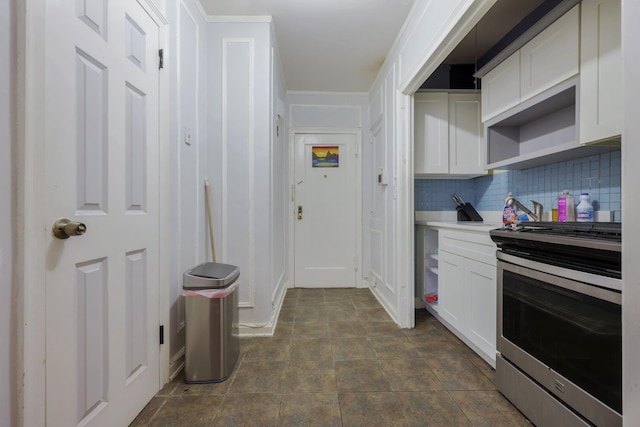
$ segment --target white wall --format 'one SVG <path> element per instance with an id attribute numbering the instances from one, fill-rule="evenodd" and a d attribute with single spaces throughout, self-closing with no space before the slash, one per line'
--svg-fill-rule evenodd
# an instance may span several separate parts
<path id="1" fill-rule="evenodd" d="M 272 159 L 271 164 L 271 200 L 270 207 L 271 217 L 270 236 L 272 243 L 271 249 L 272 261 L 271 287 L 272 301 L 279 301 L 283 296 L 288 278 L 288 260 L 287 256 L 289 245 L 289 234 L 287 224 L 288 183 L 287 140 L 286 90 L 279 56 L 274 34 L 274 29 L 271 25 L 271 72 L 272 76 L 271 101 L 271 112 L 270 116 L 271 122 Z"/>
<path id="2" fill-rule="evenodd" d="M 10 224 L 14 223 L 14 198 L 11 190 L 14 182 L 12 160 L 12 141 L 15 137 L 12 103 L 12 81 L 14 69 L 14 55 L 12 55 L 15 32 L 12 16 L 13 9 L 10 0 L 0 0 L 0 223 L 4 224 L 6 232 L 0 240 L 0 344 L 0 403 L 0 426 L 16 425 L 17 416 L 16 360 L 17 344 L 16 335 L 18 328 L 16 321 L 16 306 L 14 295 L 13 267 L 14 231 Z"/>
<path id="3" fill-rule="evenodd" d="M 624 94 L 624 126 L 622 140 L 622 202 L 623 218 L 623 253 L 622 266 L 623 272 L 623 427 L 640 426 L 640 311 L 637 307 L 640 302 L 640 266 L 637 260 L 640 249 L 640 223 L 636 219 L 640 210 L 640 199 L 637 195 L 637 189 L 632 183 L 637 182 L 640 175 L 637 165 L 640 154 L 640 127 L 638 126 L 640 90 L 636 77 L 640 74 L 640 50 L 636 44 L 640 37 L 640 28 L 637 24 L 640 19 L 640 2 L 627 0 L 622 2 L 622 50 L 624 65 L 623 72 Z"/>
<path id="4" fill-rule="evenodd" d="M 208 85 L 207 34 L 207 23 L 193 0 L 180 0 L 166 4 L 166 13 L 170 27 L 166 72 L 170 73 L 170 133 L 169 146 L 170 168 L 169 172 L 170 198 L 170 222 L 172 229 L 170 236 L 170 324 L 166 326 L 170 344 L 170 376 L 174 375 L 182 368 L 185 341 L 184 332 L 184 304 L 181 296 L 183 272 L 205 261 L 211 261 L 207 228 L 204 192 L 204 180 L 206 176 L 207 132 L 207 89 Z"/>
<path id="5" fill-rule="evenodd" d="M 213 187 L 214 213 L 220 224 L 221 231 L 217 237 L 219 261 L 240 266 L 239 290 L 240 320 L 241 334 L 271 334 L 275 325 L 277 311 L 280 304 L 287 278 L 284 272 L 283 247 L 286 243 L 281 233 L 286 224 L 281 203 L 285 196 L 283 188 L 277 188 L 286 176 L 286 170 L 281 168 L 282 159 L 275 158 L 283 152 L 283 141 L 274 135 L 277 113 L 273 106 L 284 93 L 270 20 L 263 22 L 231 22 L 223 18 L 210 17 L 209 32 L 208 40 L 209 80 L 208 136 L 210 149 L 207 166 L 214 183 Z"/>
<path id="6" fill-rule="evenodd" d="M 413 155 L 411 135 L 412 102 L 409 96 L 436 67 L 483 14 L 477 11 L 487 11 L 496 0 L 466 0 L 444 1 L 416 0 L 412 9 L 371 90 L 371 109 L 382 112 L 382 123 L 375 129 L 376 145 L 372 168 L 383 167 L 387 169 L 388 187 L 374 189 L 375 201 L 370 227 L 366 234 L 371 234 L 371 274 L 381 283 L 375 283 L 374 291 L 398 324 L 403 327 L 413 327 L 413 233 Z"/>
<path id="7" fill-rule="evenodd" d="M 395 202 L 397 169 L 395 150 L 396 122 L 395 118 L 396 106 L 397 67 L 391 67 L 372 93 L 370 103 L 372 130 L 372 148 L 371 165 L 372 175 L 368 181 L 372 199 L 370 211 L 371 217 L 366 232 L 369 236 L 370 245 L 369 280 L 373 291 L 381 301 L 394 320 L 398 321 L 398 290 L 396 272 L 396 260 L 393 255 L 396 242 L 396 206 Z M 377 175 L 382 170 L 384 186 L 377 183 Z"/>

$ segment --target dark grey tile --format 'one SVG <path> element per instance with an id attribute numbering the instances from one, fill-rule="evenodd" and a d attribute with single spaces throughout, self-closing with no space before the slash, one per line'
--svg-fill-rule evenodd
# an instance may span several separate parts
<path id="1" fill-rule="evenodd" d="M 495 369 L 490 366 L 486 361 L 479 356 L 474 354 L 468 359 L 491 381 L 491 382 L 495 384 Z"/>
<path id="2" fill-rule="evenodd" d="M 332 360 L 299 360 L 295 361 L 291 361 L 288 366 L 286 372 L 284 386 L 284 393 L 318 392 L 327 393 L 336 393 L 337 391 L 335 371 Z"/>
<path id="3" fill-rule="evenodd" d="M 406 336 L 402 329 L 398 327 L 395 323 L 389 322 L 363 322 L 367 331 L 367 335 L 370 337 L 379 336 L 391 336 L 404 337 Z"/>
<path id="4" fill-rule="evenodd" d="M 316 338 L 312 339 L 301 338 L 292 340 L 290 351 L 290 360 L 332 360 L 333 356 L 331 342 L 328 338 Z"/>
<path id="5" fill-rule="evenodd" d="M 376 352 L 378 359 L 392 359 L 415 358 L 419 357 L 419 354 L 411 341 L 406 336 L 380 336 L 378 337 L 371 337 L 369 338 Z"/>
<path id="6" fill-rule="evenodd" d="M 295 322 L 328 322 L 328 315 L 327 311 L 323 308 L 317 308 L 306 310 L 302 310 L 297 307 L 295 315 Z"/>
<path id="7" fill-rule="evenodd" d="M 377 307 L 369 308 L 365 308 L 357 307 L 357 311 L 358 315 L 362 321 L 375 322 L 381 321 L 388 322 L 392 322 L 391 318 L 387 312 L 377 304 Z"/>
<path id="8" fill-rule="evenodd" d="M 202 426 L 210 426 L 217 414 L 223 396 L 201 395 L 197 396 L 179 396 L 166 398 L 165 402 L 162 406 L 151 419 L 147 425 L 155 427 Z"/>
<path id="9" fill-rule="evenodd" d="M 457 427 L 472 426 L 472 424 L 455 402 L 448 392 L 442 391 L 416 392 L 396 392 L 395 395 L 398 403 L 409 426 L 416 427 L 430 426 L 437 427 Z"/>
<path id="10" fill-rule="evenodd" d="M 417 321 L 414 329 L 404 329 L 403 332 L 408 336 L 420 336 L 434 334 L 432 333 L 441 334 L 447 332 L 445 327 L 438 321 L 433 318 L 429 318 L 432 320 L 426 320 L 419 323 Z"/>
<path id="11" fill-rule="evenodd" d="M 290 288 L 286 290 L 285 299 L 296 299 L 299 295 L 300 289 L 298 288 Z"/>
<path id="12" fill-rule="evenodd" d="M 434 358 L 428 360 L 429 365 L 438 379 L 443 385 L 446 390 L 496 390 L 495 386 L 479 369 L 466 358 Z"/>
<path id="13" fill-rule="evenodd" d="M 135 419 L 130 425 L 130 427 L 147 426 L 151 421 L 153 417 L 163 405 L 167 399 L 166 397 L 154 397 L 145 407 L 138 415 Z"/>
<path id="14" fill-rule="evenodd" d="M 497 391 L 452 391 L 450 394 L 466 416 L 470 419 L 474 426 L 501 427 L 531 426 L 532 424 L 501 394 Z"/>
<path id="15" fill-rule="evenodd" d="M 334 361 L 347 360 L 376 359 L 376 353 L 370 341 L 365 338 L 332 338 L 331 343 Z"/>
<path id="16" fill-rule="evenodd" d="M 264 337 L 253 342 L 251 347 L 244 352 L 244 359 L 249 360 L 285 361 L 289 359 L 289 353 L 290 339 L 277 339 L 268 337 Z"/>
<path id="17" fill-rule="evenodd" d="M 376 360 L 368 360 L 353 360 L 335 361 L 335 370 L 339 393 L 348 392 L 363 392 L 386 391 L 391 391 L 390 385 L 382 371 L 380 363 Z"/>
<path id="18" fill-rule="evenodd" d="M 284 321 L 291 322 L 295 321 L 296 308 L 294 307 L 281 308 L 278 318 L 279 321 Z"/>
<path id="19" fill-rule="evenodd" d="M 359 337 L 363 337 L 367 335 L 366 329 L 363 323 L 358 320 L 354 321 L 333 321 L 329 320 L 329 333 L 331 337 L 351 337 L 355 338 Z"/>
<path id="20" fill-rule="evenodd" d="M 333 307 L 329 306 L 326 311 L 329 320 L 334 321 L 361 321 L 355 308 L 347 307 Z"/>
<path id="21" fill-rule="evenodd" d="M 384 373 L 393 391 L 415 391 L 442 390 L 443 387 L 429 366 L 426 360 L 422 359 L 392 359 L 390 360 L 381 360 L 380 363 Z"/>
<path id="22" fill-rule="evenodd" d="M 440 358 L 456 358 L 460 357 L 467 358 L 471 355 L 468 348 L 459 345 L 451 339 L 441 334 L 435 333 L 434 334 L 413 336 L 408 336 L 409 340 L 413 343 L 414 347 L 419 353 L 422 356 L 429 359 Z"/>
<path id="23" fill-rule="evenodd" d="M 334 310 L 347 310 L 355 312 L 356 309 L 350 299 L 337 299 L 329 298 L 325 297 L 325 309 L 329 311 Z"/>
<path id="24" fill-rule="evenodd" d="M 308 298 L 323 298 L 324 294 L 323 289 L 319 288 L 300 288 L 299 291 L 298 297 L 299 299 Z"/>
<path id="25" fill-rule="evenodd" d="M 318 393 L 308 393 L 288 394 L 284 393 L 282 397 L 278 422 L 279 427 L 315 426 L 320 427 L 342 426 L 341 417 L 340 406 L 337 393 L 330 394 Z"/>
<path id="26" fill-rule="evenodd" d="M 162 389 L 157 393 L 157 396 L 167 396 L 172 394 L 176 387 L 182 386 L 184 384 L 183 382 L 184 376 L 182 372 L 177 378 L 170 382 L 164 385 Z"/>
<path id="27" fill-rule="evenodd" d="M 293 329 L 293 321 L 283 321 L 279 320 L 276 327 L 273 338 L 278 339 L 287 339 L 291 338 Z"/>
<path id="28" fill-rule="evenodd" d="M 328 322 L 325 320 L 321 321 L 297 321 L 294 323 L 292 337 L 295 341 L 296 338 L 329 338 Z"/>
<path id="29" fill-rule="evenodd" d="M 277 422 L 280 405 L 281 394 L 242 394 L 238 395 L 226 395 L 213 424 L 214 427 L 231 427 L 244 426 L 267 427 L 277 426 Z"/>
<path id="30" fill-rule="evenodd" d="M 297 306 L 297 302 L 298 302 L 297 298 L 285 298 L 282 303 L 282 309 L 285 309 L 290 308 L 288 309 L 294 308 Z"/>
<path id="31" fill-rule="evenodd" d="M 405 420 L 393 394 L 394 393 L 378 393 L 341 393 L 339 396 L 342 415 L 343 426 L 347 427 L 354 426 L 360 426 L 364 427 L 375 426 L 407 426 Z"/>
<path id="32" fill-rule="evenodd" d="M 241 358 L 231 377 L 223 383 L 201 384 L 185 384 L 183 374 L 164 386 L 133 422 L 131 426 L 252 426 L 340 426 L 408 425 L 413 426 L 530 426 L 528 420 L 495 389 L 495 371 L 425 310 L 415 310 L 415 329 L 401 329 L 394 323 L 369 289 L 287 289 L 274 337 L 240 338 Z"/>
<path id="33" fill-rule="evenodd" d="M 285 372 L 288 362 L 284 361 L 243 360 L 237 368 L 233 381 L 229 389 L 228 393 L 281 393 L 283 385 Z"/>

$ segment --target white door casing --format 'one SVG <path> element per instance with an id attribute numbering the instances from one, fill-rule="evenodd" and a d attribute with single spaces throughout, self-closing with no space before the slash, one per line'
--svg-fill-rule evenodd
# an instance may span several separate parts
<path id="1" fill-rule="evenodd" d="M 86 223 L 86 235 L 60 240 L 50 235 L 46 249 L 45 291 L 46 295 L 46 424 L 51 425 L 85 425 L 98 426 L 127 425 L 156 393 L 160 383 L 158 328 L 159 324 L 160 149 L 159 144 L 159 81 L 158 64 L 159 26 L 137 1 L 102 1 L 88 2 L 46 2 L 45 106 L 45 189 L 44 212 L 50 227 L 59 217 Z"/>
<path id="2" fill-rule="evenodd" d="M 294 155 L 294 210 L 293 214 L 294 232 L 294 283 L 296 287 L 354 287 L 358 284 L 357 275 L 359 268 L 359 215 L 360 207 L 357 152 L 359 139 L 359 132 L 338 133 L 306 133 L 294 131 L 292 140 Z M 338 167 L 312 167 L 312 147 L 338 147 L 339 155 Z"/>

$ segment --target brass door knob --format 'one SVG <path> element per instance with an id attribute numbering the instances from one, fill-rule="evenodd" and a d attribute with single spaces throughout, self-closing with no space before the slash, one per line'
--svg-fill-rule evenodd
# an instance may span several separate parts
<path id="1" fill-rule="evenodd" d="M 59 239 L 66 239 L 72 236 L 79 236 L 85 233 L 87 228 L 85 224 L 79 222 L 71 221 L 68 219 L 65 218 L 57 220 L 54 224 L 52 232 L 54 236 Z"/>

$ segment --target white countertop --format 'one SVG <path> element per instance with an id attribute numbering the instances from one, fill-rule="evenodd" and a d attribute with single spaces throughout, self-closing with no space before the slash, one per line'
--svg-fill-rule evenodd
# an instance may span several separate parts
<path id="1" fill-rule="evenodd" d="M 487 232 L 494 229 L 503 227 L 501 223 L 468 222 L 446 221 L 420 221 L 416 220 L 415 223 L 417 225 L 422 225 L 441 228 L 461 229 L 466 230 L 483 231 Z"/>
<path id="2" fill-rule="evenodd" d="M 414 221 L 415 225 L 422 225 L 441 228 L 446 228 L 467 230 L 484 231 L 488 232 L 490 230 L 502 227 L 501 218 L 501 212 L 479 212 L 485 222 L 458 222 L 456 219 L 456 211 L 450 212 L 451 211 L 438 212 L 416 211 Z"/>

